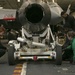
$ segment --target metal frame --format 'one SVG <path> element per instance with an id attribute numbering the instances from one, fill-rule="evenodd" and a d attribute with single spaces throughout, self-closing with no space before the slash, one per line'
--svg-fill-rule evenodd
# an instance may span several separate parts
<path id="1" fill-rule="evenodd" d="M 22 37 L 18 37 L 17 40 L 13 40 L 9 41 L 9 45 L 11 45 L 11 42 L 13 44 L 15 48 L 14 56 L 15 60 L 16 58 L 21 59 L 34 59 L 34 56 L 37 56 L 37 59 L 49 59 L 56 58 L 56 53 L 55 48 L 56 42 L 54 38 L 53 34 L 51 30 L 50 25 L 48 25 L 48 26 L 44 32 L 43 33 L 36 36 L 36 35 L 35 33 L 33 37 L 33 34 L 31 34 L 27 33 L 27 32 L 24 28 L 23 26 L 22 29 Z M 45 44 L 45 42 L 46 38 L 49 42 L 51 37 L 53 41 L 54 42 L 50 42 L 50 45 Z M 40 42 L 39 43 L 39 38 L 43 38 L 41 37 L 46 37 Z M 33 38 L 33 40 L 30 40 L 26 38 Z M 18 39 L 19 43 L 17 41 Z M 25 44 L 26 42 L 26 46 Z"/>

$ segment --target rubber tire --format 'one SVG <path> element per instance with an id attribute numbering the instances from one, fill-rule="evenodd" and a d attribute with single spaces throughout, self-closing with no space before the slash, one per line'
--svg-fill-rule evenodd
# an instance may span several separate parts
<path id="1" fill-rule="evenodd" d="M 12 45 L 9 45 L 8 52 L 8 61 L 9 65 L 15 65 L 14 52 L 15 50 L 14 45 L 10 44 Z"/>
<path id="2" fill-rule="evenodd" d="M 56 65 L 61 65 L 62 63 L 62 47 L 58 45 L 56 45 Z"/>

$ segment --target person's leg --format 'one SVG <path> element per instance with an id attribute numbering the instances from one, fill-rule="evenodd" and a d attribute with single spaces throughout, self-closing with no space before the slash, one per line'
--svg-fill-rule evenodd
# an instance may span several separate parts
<path id="1" fill-rule="evenodd" d="M 73 55 L 73 51 L 70 49 L 66 49 L 64 52 L 63 56 L 62 54 L 62 59 L 65 60 L 70 60 L 71 59 Z"/>
<path id="2" fill-rule="evenodd" d="M 0 57 L 2 57 L 6 52 L 6 47 L 3 46 L 0 40 Z"/>
<path id="3" fill-rule="evenodd" d="M 73 60 L 75 63 L 75 50 L 73 50 Z"/>
<path id="4" fill-rule="evenodd" d="M 0 57 L 2 57 L 6 52 L 4 49 L 0 49 Z"/>

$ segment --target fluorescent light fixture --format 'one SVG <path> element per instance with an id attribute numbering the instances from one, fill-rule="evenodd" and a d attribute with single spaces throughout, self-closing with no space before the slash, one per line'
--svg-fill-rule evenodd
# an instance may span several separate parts
<path id="1" fill-rule="evenodd" d="M 20 0 L 17 0 L 17 2 L 20 2 Z"/>

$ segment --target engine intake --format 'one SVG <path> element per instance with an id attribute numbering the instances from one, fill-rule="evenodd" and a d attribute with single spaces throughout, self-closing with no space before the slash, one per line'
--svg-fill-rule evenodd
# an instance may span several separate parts
<path id="1" fill-rule="evenodd" d="M 25 9 L 27 9 L 26 12 L 26 17 L 29 22 L 33 23 L 37 23 L 41 21 L 44 15 L 42 14 L 44 13 L 42 7 L 40 5 L 34 4 L 32 5 L 27 8 Z"/>
<path id="2" fill-rule="evenodd" d="M 33 33 L 37 33 L 42 31 L 46 29 L 47 25 L 50 23 L 51 15 L 50 9 L 48 5 L 44 2 L 40 1 L 41 2 L 25 2 L 21 7 L 18 12 L 18 14 L 19 20 L 22 26 L 24 26 L 24 28 L 28 31 L 26 32 Z"/>

